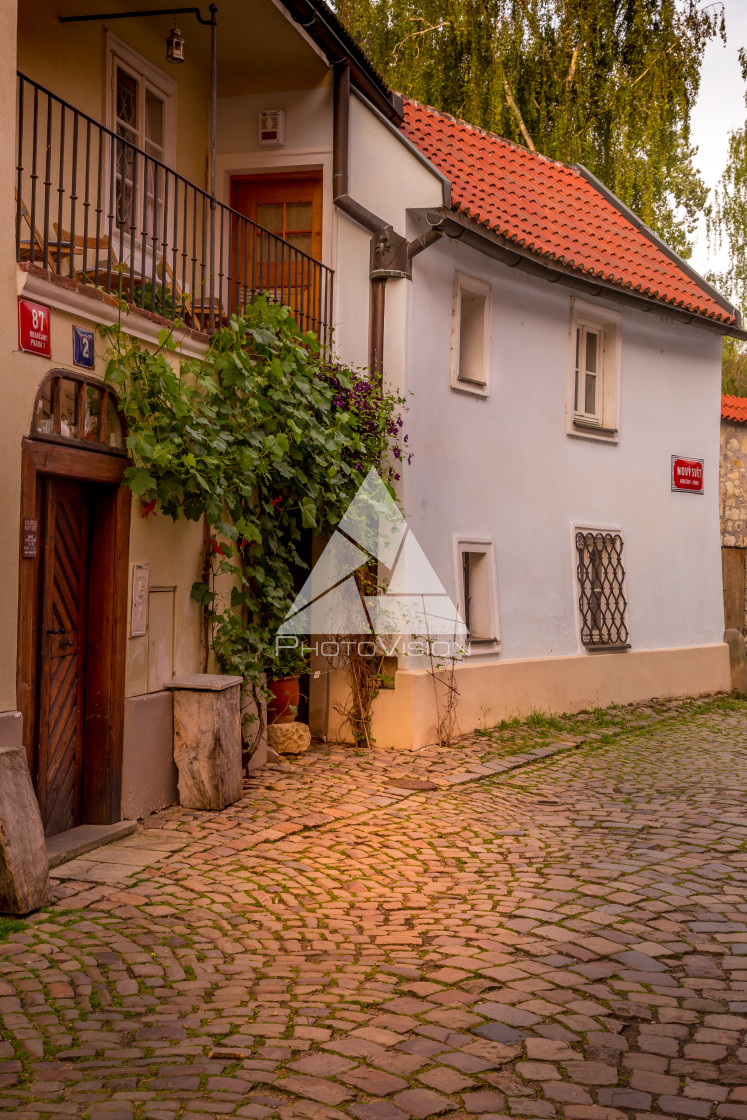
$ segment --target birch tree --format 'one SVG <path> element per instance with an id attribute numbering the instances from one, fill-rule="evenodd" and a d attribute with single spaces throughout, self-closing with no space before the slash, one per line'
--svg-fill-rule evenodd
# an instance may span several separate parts
<path id="1" fill-rule="evenodd" d="M 349 0 L 337 0 L 337 12 L 394 89 L 565 163 L 582 162 L 677 251 L 689 256 L 689 242 L 707 202 L 707 190 L 696 167 L 690 136 L 690 113 L 698 93 L 703 52 L 710 38 L 725 35 L 723 4 L 699 5 L 692 0 Z"/>

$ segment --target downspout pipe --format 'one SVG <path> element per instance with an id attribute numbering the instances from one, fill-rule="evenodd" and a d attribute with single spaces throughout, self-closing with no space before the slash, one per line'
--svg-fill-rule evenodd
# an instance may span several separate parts
<path id="1" fill-rule="evenodd" d="M 432 228 L 421 237 L 409 243 L 390 224 L 357 201 L 349 194 L 349 161 L 351 74 L 349 63 L 345 62 L 335 68 L 333 131 L 333 201 L 335 206 L 371 234 L 369 352 L 369 368 L 380 381 L 383 377 L 383 364 L 386 288 L 387 279 L 411 278 L 411 259 L 444 235 L 454 238 L 462 236 L 463 228 L 436 212 L 427 216 Z"/>
<path id="2" fill-rule="evenodd" d="M 345 63 L 335 69 L 333 133 L 333 202 L 336 207 L 374 236 L 380 235 L 393 227 L 388 223 L 351 197 L 349 193 L 349 160 L 350 96 L 351 82 L 349 65 Z M 369 368 L 381 380 L 383 376 L 383 360 L 385 305 L 385 279 L 371 278 L 371 304 L 369 330 Z"/>

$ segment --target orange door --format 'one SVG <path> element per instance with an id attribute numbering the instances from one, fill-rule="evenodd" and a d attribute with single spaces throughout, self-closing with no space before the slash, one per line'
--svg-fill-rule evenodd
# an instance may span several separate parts
<path id="1" fill-rule="evenodd" d="M 320 261 L 322 251 L 322 173 L 305 173 L 233 177 L 231 184 L 231 207 L 263 229 L 252 234 L 241 226 L 234 230 L 232 275 L 236 277 L 240 292 L 239 305 L 249 302 L 256 293 L 265 292 L 272 299 L 290 307 L 303 329 L 315 328 L 319 319 L 320 293 L 315 271 L 307 258 Z"/>

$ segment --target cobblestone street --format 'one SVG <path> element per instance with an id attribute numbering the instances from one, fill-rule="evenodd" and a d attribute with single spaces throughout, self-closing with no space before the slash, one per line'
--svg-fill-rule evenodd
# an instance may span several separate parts
<path id="1" fill-rule="evenodd" d="M 717 697 L 707 702 L 662 703 L 508 727 L 464 738 L 451 750 L 398 755 L 321 746 L 287 765 L 267 767 L 247 782 L 243 800 L 220 814 L 170 809 L 148 820 L 144 830 L 54 870 L 55 904 L 0 941 L 0 1111 L 13 1118 L 73 1117 L 91 1120 L 203 1120 L 210 1117 L 394 1120 L 507 1116 L 596 1120 L 649 1116 L 747 1119 L 747 704 Z M 433 784 L 426 791 L 393 785 L 397 779 Z"/>

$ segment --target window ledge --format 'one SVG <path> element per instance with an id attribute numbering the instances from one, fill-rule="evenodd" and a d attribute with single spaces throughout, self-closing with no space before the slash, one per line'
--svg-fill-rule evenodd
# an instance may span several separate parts
<path id="1" fill-rule="evenodd" d="M 632 648 L 630 643 L 621 643 L 621 644 L 602 646 L 590 645 L 584 645 L 584 649 L 590 653 L 612 653 L 630 650 Z"/>
<path id="2" fill-rule="evenodd" d="M 484 399 L 489 397 L 490 393 L 488 382 L 470 382 L 465 379 L 458 379 L 452 384 L 451 388 L 456 391 L 475 397 Z"/>
<path id="3" fill-rule="evenodd" d="M 601 442 L 619 442 L 619 429 L 605 427 L 595 423 L 581 420 L 574 417 L 568 431 L 568 435 L 578 438 L 595 440 Z"/>
<path id="4" fill-rule="evenodd" d="M 499 652 L 501 647 L 500 639 L 494 638 L 467 638 L 467 644 L 466 657 L 470 657 Z"/>

